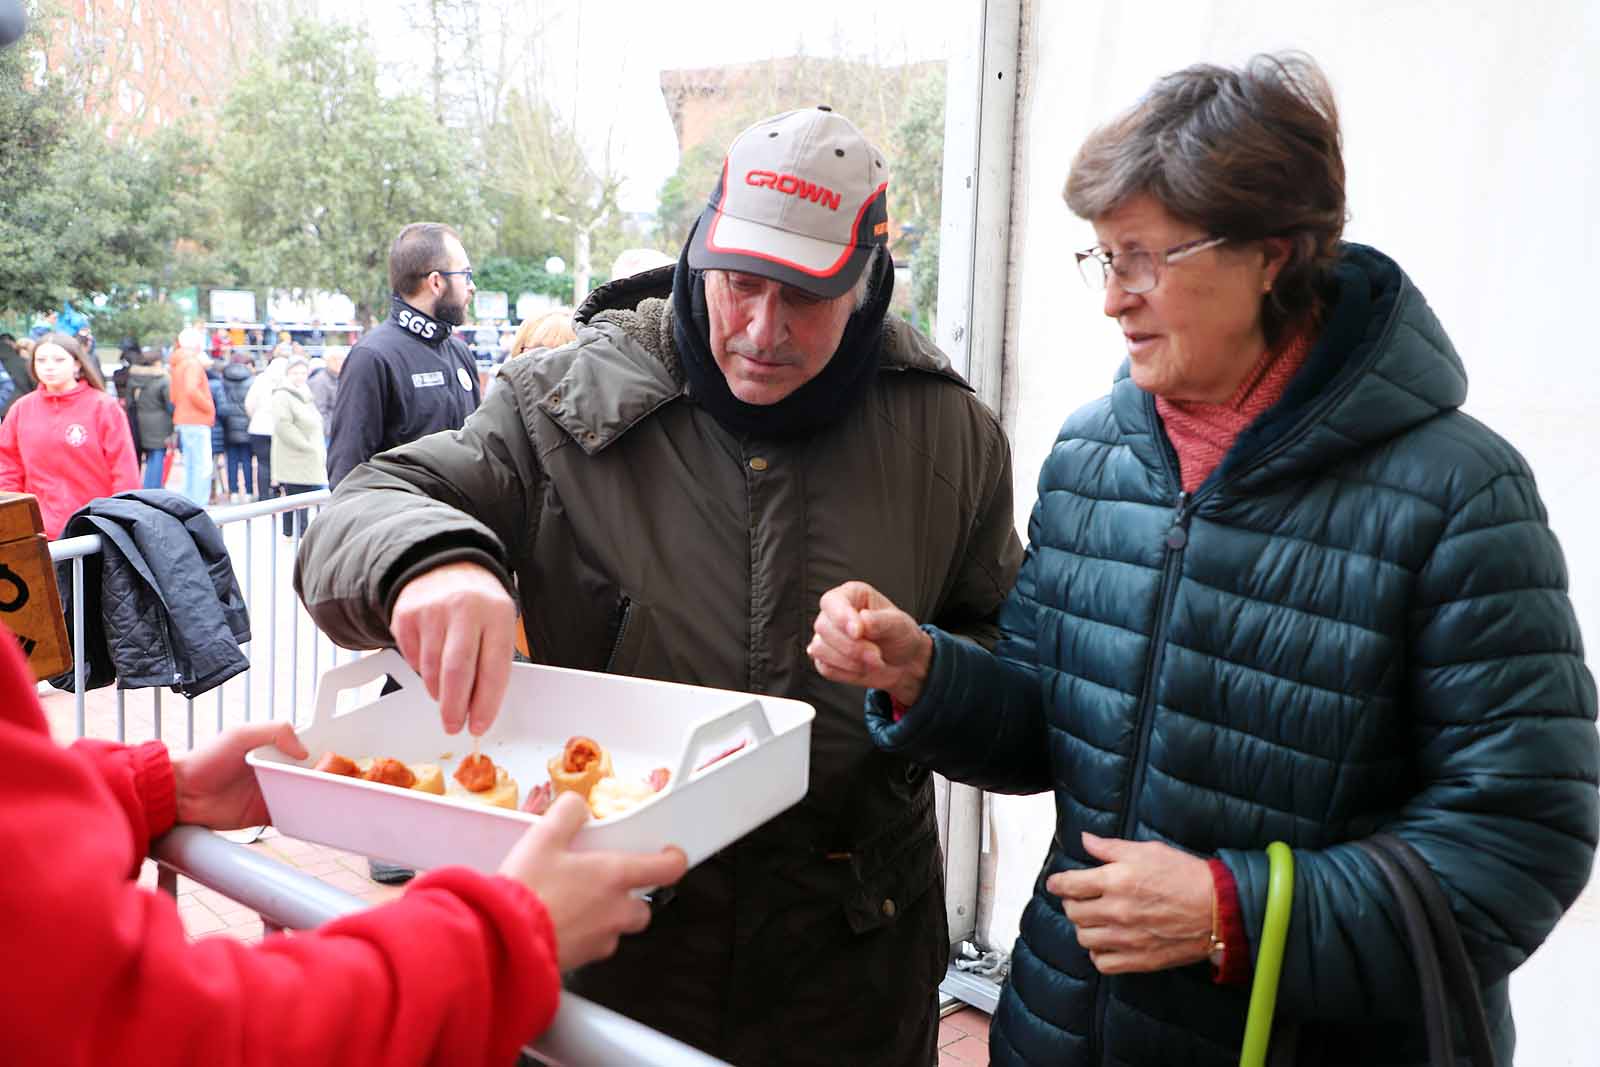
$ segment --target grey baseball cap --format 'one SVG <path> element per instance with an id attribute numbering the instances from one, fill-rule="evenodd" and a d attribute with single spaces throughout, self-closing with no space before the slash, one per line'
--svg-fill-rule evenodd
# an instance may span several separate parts
<path id="1" fill-rule="evenodd" d="M 693 269 L 723 269 L 765 276 L 829 299 L 846 293 L 860 276 L 874 249 L 888 240 L 887 191 L 889 172 L 885 156 L 848 120 L 825 107 L 791 111 L 759 122 L 742 132 L 729 148 L 720 179 L 697 225 L 687 255 Z"/>

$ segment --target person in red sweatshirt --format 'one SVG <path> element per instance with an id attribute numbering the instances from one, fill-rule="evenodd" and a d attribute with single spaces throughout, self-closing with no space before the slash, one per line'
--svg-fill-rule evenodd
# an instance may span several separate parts
<path id="1" fill-rule="evenodd" d="M 68 518 L 90 500 L 139 487 L 140 477 L 127 417 L 115 399 L 107 395 L 100 371 L 74 338 L 54 333 L 43 336 L 32 353 L 30 368 L 39 388 L 17 400 L 0 423 L 0 491 L 31 493 L 37 497 L 47 538 L 58 538 Z"/>
<path id="2" fill-rule="evenodd" d="M 0 851 L 9 861 L 0 884 L 0 940 L 7 962 L 0 970 L 0 1064 L 96 1064 L 317 1065 L 506 1065 L 556 1014 L 561 972 L 612 954 L 622 933 L 644 929 L 650 914 L 634 889 L 677 882 L 686 865 L 678 850 L 642 855 L 572 851 L 570 841 L 587 816 L 581 797 L 565 794 L 513 849 L 495 877 L 460 868 L 439 868 L 417 879 L 402 898 L 308 931 L 249 945 L 224 936 L 187 940 L 174 900 L 134 881 L 151 841 L 179 822 L 224 829 L 264 823 L 269 816 L 244 753 L 269 742 L 298 759 L 306 754 L 287 721 L 235 727 L 189 754 L 171 758 L 158 740 L 135 746 L 83 739 L 65 749 L 52 742 L 27 664 L 12 634 L 0 626 Z"/>
<path id="3" fill-rule="evenodd" d="M 173 420 L 183 465 L 182 494 L 201 508 L 209 504 L 213 469 L 212 430 L 216 415 L 206 368 L 209 361 L 204 352 L 204 336 L 201 330 L 192 328 L 182 331 L 170 357 L 170 394 L 174 407 Z"/>

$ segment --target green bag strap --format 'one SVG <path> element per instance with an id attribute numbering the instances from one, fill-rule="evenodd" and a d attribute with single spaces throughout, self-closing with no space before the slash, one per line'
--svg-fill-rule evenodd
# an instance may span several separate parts
<path id="1" fill-rule="evenodd" d="M 1281 841 L 1268 844 L 1269 874 L 1266 910 L 1256 961 L 1239 1067 L 1264 1067 L 1268 1052 L 1293 900 L 1294 861 L 1291 849 Z"/>

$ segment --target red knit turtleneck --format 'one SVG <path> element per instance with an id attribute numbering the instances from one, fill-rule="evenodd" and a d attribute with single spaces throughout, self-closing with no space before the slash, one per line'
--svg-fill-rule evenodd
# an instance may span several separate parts
<path id="1" fill-rule="evenodd" d="M 1227 402 L 1217 403 L 1156 399 L 1156 407 L 1179 460 L 1182 489 L 1192 493 L 1218 467 L 1238 436 L 1282 397 L 1291 379 L 1305 362 L 1313 339 L 1311 331 L 1303 328 L 1286 335 L 1277 347 L 1266 350 Z"/>

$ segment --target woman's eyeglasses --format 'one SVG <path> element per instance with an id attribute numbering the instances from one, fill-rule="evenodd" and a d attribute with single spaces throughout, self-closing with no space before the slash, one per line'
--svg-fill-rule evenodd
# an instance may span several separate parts
<path id="1" fill-rule="evenodd" d="M 1160 252 L 1137 250 L 1113 253 L 1098 247 L 1075 253 L 1078 270 L 1086 285 L 1093 289 L 1104 289 L 1114 274 L 1123 292 L 1134 294 L 1149 292 L 1159 284 L 1161 267 L 1227 242 L 1226 237 L 1204 237 L 1177 245 Z"/>

